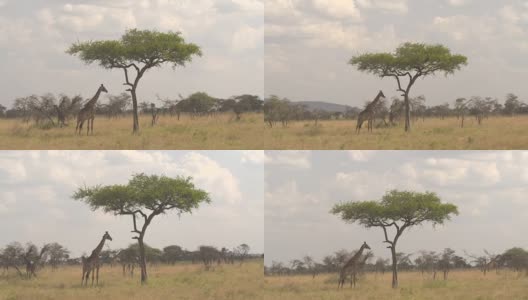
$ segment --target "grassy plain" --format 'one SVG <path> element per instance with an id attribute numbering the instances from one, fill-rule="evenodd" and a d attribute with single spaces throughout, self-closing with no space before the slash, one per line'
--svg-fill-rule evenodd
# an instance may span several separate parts
<path id="1" fill-rule="evenodd" d="M 485 276 L 477 270 L 469 271 L 452 271 L 447 281 L 439 279 L 433 281 L 430 275 L 423 276 L 418 272 L 399 272 L 399 289 L 391 289 L 391 274 L 388 272 L 383 275 L 379 274 L 366 274 L 354 289 L 347 285 L 341 290 L 337 290 L 337 274 L 320 275 L 314 279 L 310 276 L 265 277 L 265 289 L 263 299 L 286 300 L 306 299 L 343 300 L 378 300 L 382 299 L 407 300 L 421 299 L 442 300 L 459 299 L 463 300 L 506 299 L 512 299 L 519 300 L 528 299 L 528 276 L 510 271 L 502 271 L 498 274 L 491 272 Z"/>
<path id="2" fill-rule="evenodd" d="M 100 284 L 96 287 L 81 287 L 80 283 L 81 271 L 80 266 L 72 266 L 60 268 L 55 271 L 44 269 L 38 273 L 38 278 L 30 280 L 21 279 L 13 273 L 8 276 L 0 276 L 0 300 L 22 300 L 67 299 L 86 300 L 90 299 L 107 300 L 188 299 L 260 299 L 263 287 L 263 261 L 259 260 L 246 262 L 241 264 L 215 266 L 214 270 L 205 271 L 202 265 L 185 264 L 172 266 L 154 266 L 149 269 L 149 285 L 141 286 L 139 282 L 138 269 L 134 278 L 123 277 L 119 266 L 112 267 L 106 266 L 100 270 Z"/>
<path id="3" fill-rule="evenodd" d="M 202 117 L 192 118 L 186 115 L 182 116 L 178 121 L 176 117 L 160 116 L 157 126 L 150 126 L 151 116 L 145 115 L 140 117 L 140 126 L 141 130 L 139 135 L 132 135 L 132 116 L 109 118 L 97 115 L 94 124 L 94 135 L 86 136 L 85 130 L 81 136 L 75 134 L 75 120 L 70 120 L 68 127 L 43 129 L 38 127 L 32 123 L 25 123 L 20 119 L 0 119 L 0 149 L 53 149 L 57 150 L 68 149 L 170 149 L 213 149 L 217 150 L 230 149 L 264 149 L 264 144 L 261 137 L 264 129 L 263 114 L 250 113 L 242 115 L 241 121 L 236 121 L 234 114 L 228 113 L 210 117 Z"/>
<path id="4" fill-rule="evenodd" d="M 431 118 L 413 122 L 411 133 L 405 133 L 402 125 L 388 128 L 374 128 L 373 133 L 368 133 L 365 126 L 359 135 L 355 133 L 356 120 L 341 120 L 319 121 L 316 127 L 313 122 L 306 121 L 292 122 L 287 127 L 283 127 L 279 124 L 270 129 L 268 125 L 264 132 L 264 142 L 266 149 L 313 149 L 320 150 L 335 149 L 364 149 L 419 150 L 442 149 L 462 150 L 471 149 L 528 149 L 528 116 L 516 116 L 514 117 L 492 117 L 483 120 L 482 124 L 479 126 L 474 118 L 468 117 L 465 121 L 465 128 L 460 128 L 460 122 L 456 117 L 443 119 Z"/>

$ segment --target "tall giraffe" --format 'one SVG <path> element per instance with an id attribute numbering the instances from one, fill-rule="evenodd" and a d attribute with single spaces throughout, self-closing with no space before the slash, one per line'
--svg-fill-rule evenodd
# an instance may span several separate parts
<path id="1" fill-rule="evenodd" d="M 77 120 L 76 133 L 78 129 L 80 135 L 84 122 L 87 121 L 87 136 L 91 128 L 91 132 L 93 135 L 93 124 L 95 116 L 95 107 L 101 92 L 108 92 L 102 83 L 93 98 L 87 102 L 79 112 L 77 116 Z"/>
<path id="2" fill-rule="evenodd" d="M 381 98 L 385 98 L 385 96 L 381 90 L 380 90 L 378 94 L 372 102 L 371 102 L 366 106 L 364 110 L 359 113 L 357 123 L 356 130 L 357 134 L 359 134 L 363 123 L 366 119 L 367 121 L 368 131 L 372 131 L 375 109 L 375 108 L 377 104 Z"/>
<path id="3" fill-rule="evenodd" d="M 368 259 L 372 257 L 372 252 L 367 252 L 358 263 L 356 268 L 352 270 L 351 282 L 351 286 L 355 287 L 358 280 L 358 278 L 360 274 L 363 270 L 365 266 Z"/>
<path id="4" fill-rule="evenodd" d="M 365 249 L 371 249 L 367 244 L 365 241 L 360 248 L 348 261 L 342 268 L 340 272 L 340 276 L 338 284 L 338 288 L 343 287 L 347 275 L 350 271 L 354 272 L 357 269 L 362 253 Z"/>
<path id="5" fill-rule="evenodd" d="M 499 272 L 500 264 L 502 257 L 501 255 L 497 255 L 491 259 L 490 260 L 484 267 L 484 275 L 492 269 L 496 269 L 495 270 L 498 275 Z"/>
<path id="6" fill-rule="evenodd" d="M 82 263 L 83 265 L 81 286 L 87 285 L 88 279 L 91 271 L 92 275 L 92 286 L 94 281 L 94 274 L 96 277 L 96 285 L 98 284 L 99 270 L 100 265 L 99 262 L 99 256 L 106 240 L 112 241 L 112 239 L 108 232 L 105 232 L 100 242 L 96 248 L 92 251 L 91 255 L 87 258 L 82 257 Z"/>

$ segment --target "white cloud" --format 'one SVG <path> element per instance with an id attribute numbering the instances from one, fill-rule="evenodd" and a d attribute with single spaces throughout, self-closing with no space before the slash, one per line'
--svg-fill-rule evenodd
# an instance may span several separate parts
<path id="1" fill-rule="evenodd" d="M 265 164 L 273 164 L 280 165 L 297 168 L 306 169 L 311 168 L 311 160 L 310 162 L 311 152 L 309 151 L 298 151 L 265 151 Z"/>
<path id="2" fill-rule="evenodd" d="M 442 186 L 456 184 L 463 184 L 464 180 L 471 178 L 475 182 L 472 184 L 480 185 L 497 184 L 501 179 L 501 175 L 496 162 L 478 161 L 471 160 L 440 158 L 442 159 L 430 158 L 425 161 L 425 167 L 423 167 L 423 175 L 432 183 Z"/>
<path id="3" fill-rule="evenodd" d="M 400 14 L 406 14 L 408 11 L 408 0 L 357 0 L 358 5 L 363 8 L 372 9 L 379 9 L 386 12 Z"/>
<path id="4" fill-rule="evenodd" d="M 367 161 L 373 156 L 375 152 L 374 151 L 354 150 L 353 151 L 349 151 L 347 152 L 350 159 L 354 161 L 361 161 L 365 162 Z"/>
<path id="5" fill-rule="evenodd" d="M 232 2 L 238 5 L 242 10 L 255 12 L 261 14 L 264 10 L 264 2 L 261 0 L 232 0 Z"/>
<path id="6" fill-rule="evenodd" d="M 297 7 L 300 1 L 298 0 L 265 0 L 265 19 L 272 18 L 278 19 L 283 17 L 294 18 L 300 16 L 300 12 Z"/>
<path id="7" fill-rule="evenodd" d="M 232 46 L 235 51 L 251 50 L 256 48 L 263 43 L 264 35 L 264 31 L 263 27 L 256 28 L 251 26 L 243 26 L 236 31 L 233 35 L 232 42 Z"/>
<path id="8" fill-rule="evenodd" d="M 471 2 L 473 0 L 445 0 L 447 1 L 449 5 L 454 6 L 462 6 L 467 4 Z"/>
<path id="9" fill-rule="evenodd" d="M 9 158 L 0 159 L 0 182 L 10 182 L 8 183 L 21 182 L 27 178 L 27 174 L 26 169 L 23 163 L 17 159 Z"/>
<path id="10" fill-rule="evenodd" d="M 196 180 L 197 185 L 202 187 L 211 192 L 212 201 L 217 197 L 232 204 L 236 203 L 242 200 L 242 197 L 239 184 L 239 180 L 230 172 L 230 170 L 221 166 L 217 162 L 206 156 L 195 152 L 192 152 L 185 155 L 181 162 L 181 166 L 182 170 L 185 174 L 190 175 Z"/>
<path id="11" fill-rule="evenodd" d="M 263 164 L 265 159 L 265 154 L 263 150 L 244 150 L 246 151 L 242 151 L 242 155 L 241 160 L 244 163 L 250 162 L 251 163 L 259 164 Z"/>
<path id="12" fill-rule="evenodd" d="M 12 208 L 12 207 L 16 202 L 16 196 L 14 192 L 12 191 L 3 191 L 1 192 L 0 193 L 0 215 L 4 214 L 8 214 Z"/>
<path id="13" fill-rule="evenodd" d="M 353 1 L 347 0 L 313 0 L 313 4 L 315 8 L 329 16 L 335 18 L 360 19 L 360 12 Z"/>

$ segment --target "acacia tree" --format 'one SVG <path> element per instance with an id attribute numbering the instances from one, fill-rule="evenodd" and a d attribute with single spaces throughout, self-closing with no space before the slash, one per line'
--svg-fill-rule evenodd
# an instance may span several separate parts
<path id="1" fill-rule="evenodd" d="M 101 209 L 105 212 L 110 212 L 116 215 L 127 215 L 132 217 L 133 225 L 132 233 L 137 234 L 131 239 L 137 239 L 139 247 L 139 264 L 141 268 L 141 284 L 147 283 L 146 259 L 144 238 L 148 227 L 156 216 L 167 213 L 172 210 L 176 210 L 179 216 L 183 213 L 190 213 L 202 203 L 211 203 L 207 192 L 195 187 L 191 177 L 181 177 L 171 178 L 166 176 L 148 175 L 142 173 L 133 175 L 127 185 L 118 185 L 100 186 L 79 188 L 72 197 L 85 202 L 94 210 Z"/>
<path id="2" fill-rule="evenodd" d="M 127 91 L 131 92 L 133 108 L 133 133 L 139 133 L 138 104 L 136 93 L 139 82 L 147 70 L 157 67 L 161 67 L 165 63 L 171 63 L 173 67 L 184 66 L 187 62 L 191 62 L 193 55 L 201 56 L 202 54 L 200 47 L 191 43 L 186 43 L 180 32 L 170 32 L 164 33 L 156 31 L 132 29 L 127 31 L 119 40 L 110 40 L 81 42 L 73 44 L 66 52 L 71 55 L 79 55 L 79 58 L 87 64 L 97 62 L 102 67 L 106 69 L 123 69 L 125 77 L 125 85 L 129 87 Z M 135 77 L 131 77 L 129 71 L 135 72 Z"/>
<path id="3" fill-rule="evenodd" d="M 460 69 L 462 65 L 467 65 L 467 59 L 465 56 L 452 54 L 448 48 L 442 45 L 431 45 L 419 43 L 405 43 L 397 48 L 394 53 L 368 53 L 352 57 L 349 63 L 354 66 L 356 66 L 358 70 L 376 75 L 382 78 L 387 77 L 395 77 L 398 87 L 396 90 L 403 93 L 405 108 L 405 131 L 411 131 L 410 117 L 410 107 L 409 94 L 413 85 L 414 85 L 418 78 L 433 75 L 438 72 L 443 72 L 446 76 Z M 407 86 L 403 85 L 407 79 Z"/>
<path id="4" fill-rule="evenodd" d="M 452 204 L 444 204 L 436 194 L 431 192 L 417 193 L 419 192 L 391 190 L 386 193 L 380 201 L 347 202 L 335 205 L 330 212 L 339 216 L 347 222 L 352 223 L 357 222 L 366 228 L 379 227 L 383 228 L 384 238 L 384 243 L 387 243 L 391 252 L 392 262 L 392 288 L 398 288 L 397 267 L 397 242 L 405 230 L 416 225 L 421 225 L 426 222 L 431 222 L 434 226 L 438 224 L 443 224 L 445 220 L 449 220 L 452 214 L 458 215 L 458 211 L 456 206 Z M 392 240 L 389 236 L 391 228 L 394 233 Z"/>

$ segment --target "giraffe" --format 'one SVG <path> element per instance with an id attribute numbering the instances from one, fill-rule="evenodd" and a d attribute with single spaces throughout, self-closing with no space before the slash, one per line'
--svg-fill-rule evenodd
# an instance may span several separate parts
<path id="1" fill-rule="evenodd" d="M 76 133 L 78 129 L 80 135 L 84 122 L 87 121 L 87 136 L 90 130 L 93 135 L 93 124 L 95 116 L 95 108 L 96 104 L 101 92 L 108 92 L 102 83 L 93 98 L 87 102 L 79 112 L 77 116 L 77 120 Z"/>
<path id="2" fill-rule="evenodd" d="M 158 110 L 153 102 L 152 104 L 151 102 L 151 116 L 152 114 L 151 126 L 155 126 L 158 119 Z"/>
<path id="3" fill-rule="evenodd" d="M 93 250 L 91 254 L 88 258 L 82 257 L 82 262 L 83 266 L 81 286 L 87 285 L 88 279 L 91 271 L 92 275 L 92 287 L 94 280 L 94 274 L 96 277 L 96 285 L 98 284 L 99 270 L 100 265 L 99 264 L 99 256 L 106 240 L 112 241 L 112 239 L 108 232 L 106 231 L 97 247 Z"/>
<path id="4" fill-rule="evenodd" d="M 495 270 L 498 275 L 502 257 L 501 255 L 496 255 L 495 257 L 491 258 L 489 262 L 484 266 L 484 274 L 485 276 L 487 271 L 488 273 L 491 269 L 495 269 Z"/>
<path id="5" fill-rule="evenodd" d="M 364 110 L 359 113 L 357 122 L 356 131 L 358 135 L 359 134 L 363 123 L 366 119 L 367 121 L 368 131 L 372 131 L 373 122 L 374 118 L 375 108 L 377 104 L 381 98 L 385 98 L 385 96 L 381 90 L 380 90 L 378 94 L 372 102 L 371 102 L 366 106 Z"/>
<path id="6" fill-rule="evenodd" d="M 358 278 L 360 274 L 363 270 L 365 266 L 368 259 L 372 257 L 372 252 L 367 252 L 358 263 L 356 268 L 352 270 L 351 282 L 351 286 L 355 287 L 358 280 Z"/>
<path id="7" fill-rule="evenodd" d="M 357 271 L 358 265 L 359 265 L 361 256 L 364 249 L 371 249 L 365 241 L 360 248 L 348 261 L 342 268 L 340 272 L 340 276 L 338 284 L 338 288 L 343 287 L 347 274 L 351 269 L 354 273 L 356 269 Z"/>

